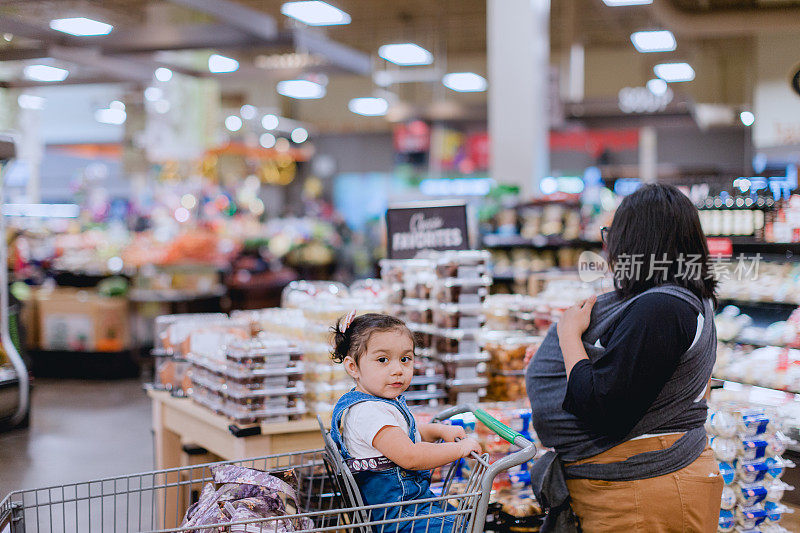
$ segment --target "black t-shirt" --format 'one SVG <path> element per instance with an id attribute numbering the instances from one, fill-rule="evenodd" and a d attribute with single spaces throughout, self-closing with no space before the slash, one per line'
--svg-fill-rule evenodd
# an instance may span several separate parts
<path id="1" fill-rule="evenodd" d="M 661 293 L 651 293 L 640 297 L 623 311 L 617 323 L 600 338 L 600 344 L 607 349 L 603 356 L 593 362 L 582 360 L 572 367 L 562 408 L 576 416 L 599 433 L 619 437 L 627 435 L 651 406 L 677 367 L 681 357 L 694 341 L 698 325 L 698 314 L 688 303 L 676 297 Z M 703 320 L 713 320 L 712 316 Z"/>

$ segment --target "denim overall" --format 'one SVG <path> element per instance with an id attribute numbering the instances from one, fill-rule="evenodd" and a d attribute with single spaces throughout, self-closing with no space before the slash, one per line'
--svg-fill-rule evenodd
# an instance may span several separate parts
<path id="1" fill-rule="evenodd" d="M 365 505 L 374 505 L 395 502 L 402 502 L 435 497 L 429 488 L 432 474 L 429 470 L 412 471 L 395 465 L 380 471 L 371 470 L 354 472 L 354 477 L 360 489 Z M 442 512 L 441 501 L 425 504 L 400 506 L 375 509 L 371 511 L 371 521 L 403 518 L 404 521 L 372 526 L 375 533 L 451 533 L 453 525 L 453 517 L 440 517 L 410 521 L 410 517 Z M 414 443 L 416 434 L 416 426 L 414 418 L 407 406 L 404 397 L 400 395 L 395 401 L 370 395 L 353 389 L 338 400 L 333 412 L 330 437 L 337 445 L 346 462 L 351 457 L 344 444 L 339 427 L 345 411 L 358 403 L 369 401 L 383 402 L 395 406 L 403 415 L 409 425 L 409 437 Z"/>

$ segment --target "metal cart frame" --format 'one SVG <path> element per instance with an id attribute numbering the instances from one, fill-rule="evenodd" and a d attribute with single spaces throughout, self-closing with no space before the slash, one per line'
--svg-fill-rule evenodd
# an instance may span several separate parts
<path id="1" fill-rule="evenodd" d="M 13 492 L 0 501 L 0 533 L 47 533 L 147 531 L 152 533 L 203 532 L 321 532 L 388 533 L 400 530 L 411 521 L 414 533 L 435 532 L 426 518 L 452 517 L 452 533 L 478 533 L 483 531 L 493 480 L 500 472 L 532 460 L 536 453 L 535 445 L 482 410 L 467 405 L 447 409 L 434 419 L 441 420 L 470 411 L 482 422 L 503 438 L 522 449 L 490 464 L 487 455 L 473 455 L 471 474 L 462 492 L 451 493 L 454 464 L 445 477 L 442 497 L 369 506 L 364 505 L 356 482 L 324 429 L 326 448 L 251 459 L 192 466 Z M 203 525 L 202 529 L 180 526 L 183 514 L 206 483 L 213 482 L 212 466 L 231 464 L 272 472 L 292 468 L 298 477 L 298 507 L 295 514 L 227 523 Z M 386 519 L 387 509 L 400 506 L 399 518 Z"/>

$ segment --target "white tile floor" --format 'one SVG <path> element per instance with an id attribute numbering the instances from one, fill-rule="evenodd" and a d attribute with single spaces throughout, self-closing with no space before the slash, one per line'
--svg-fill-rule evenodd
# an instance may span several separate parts
<path id="1" fill-rule="evenodd" d="M 0 499 L 12 490 L 32 488 L 96 479 L 102 477 L 152 470 L 154 465 L 150 402 L 138 380 L 97 381 L 37 379 L 34 385 L 31 425 L 29 429 L 0 433 Z"/>

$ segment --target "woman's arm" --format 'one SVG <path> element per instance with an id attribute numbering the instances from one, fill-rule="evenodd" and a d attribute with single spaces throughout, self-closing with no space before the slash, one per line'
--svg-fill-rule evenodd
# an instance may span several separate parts
<path id="1" fill-rule="evenodd" d="M 471 451 L 481 453 L 481 446 L 474 439 L 465 439 L 458 442 L 435 443 L 425 442 L 414 443 L 402 429 L 396 426 L 385 426 L 375 435 L 372 444 L 379 452 L 402 468 L 409 470 L 427 470 L 442 466 L 461 458 L 468 456 Z"/>
<path id="2" fill-rule="evenodd" d="M 569 337 L 560 342 L 569 374 L 563 408 L 600 432 L 612 436 L 624 436 L 632 429 L 650 407 L 676 369 L 681 356 L 691 344 L 697 327 L 697 315 L 689 305 L 672 296 L 661 294 L 650 294 L 642 297 L 631 305 L 623 314 L 606 341 L 607 346 L 603 356 L 591 362 L 586 358 L 582 343 L 579 349 Z"/>

